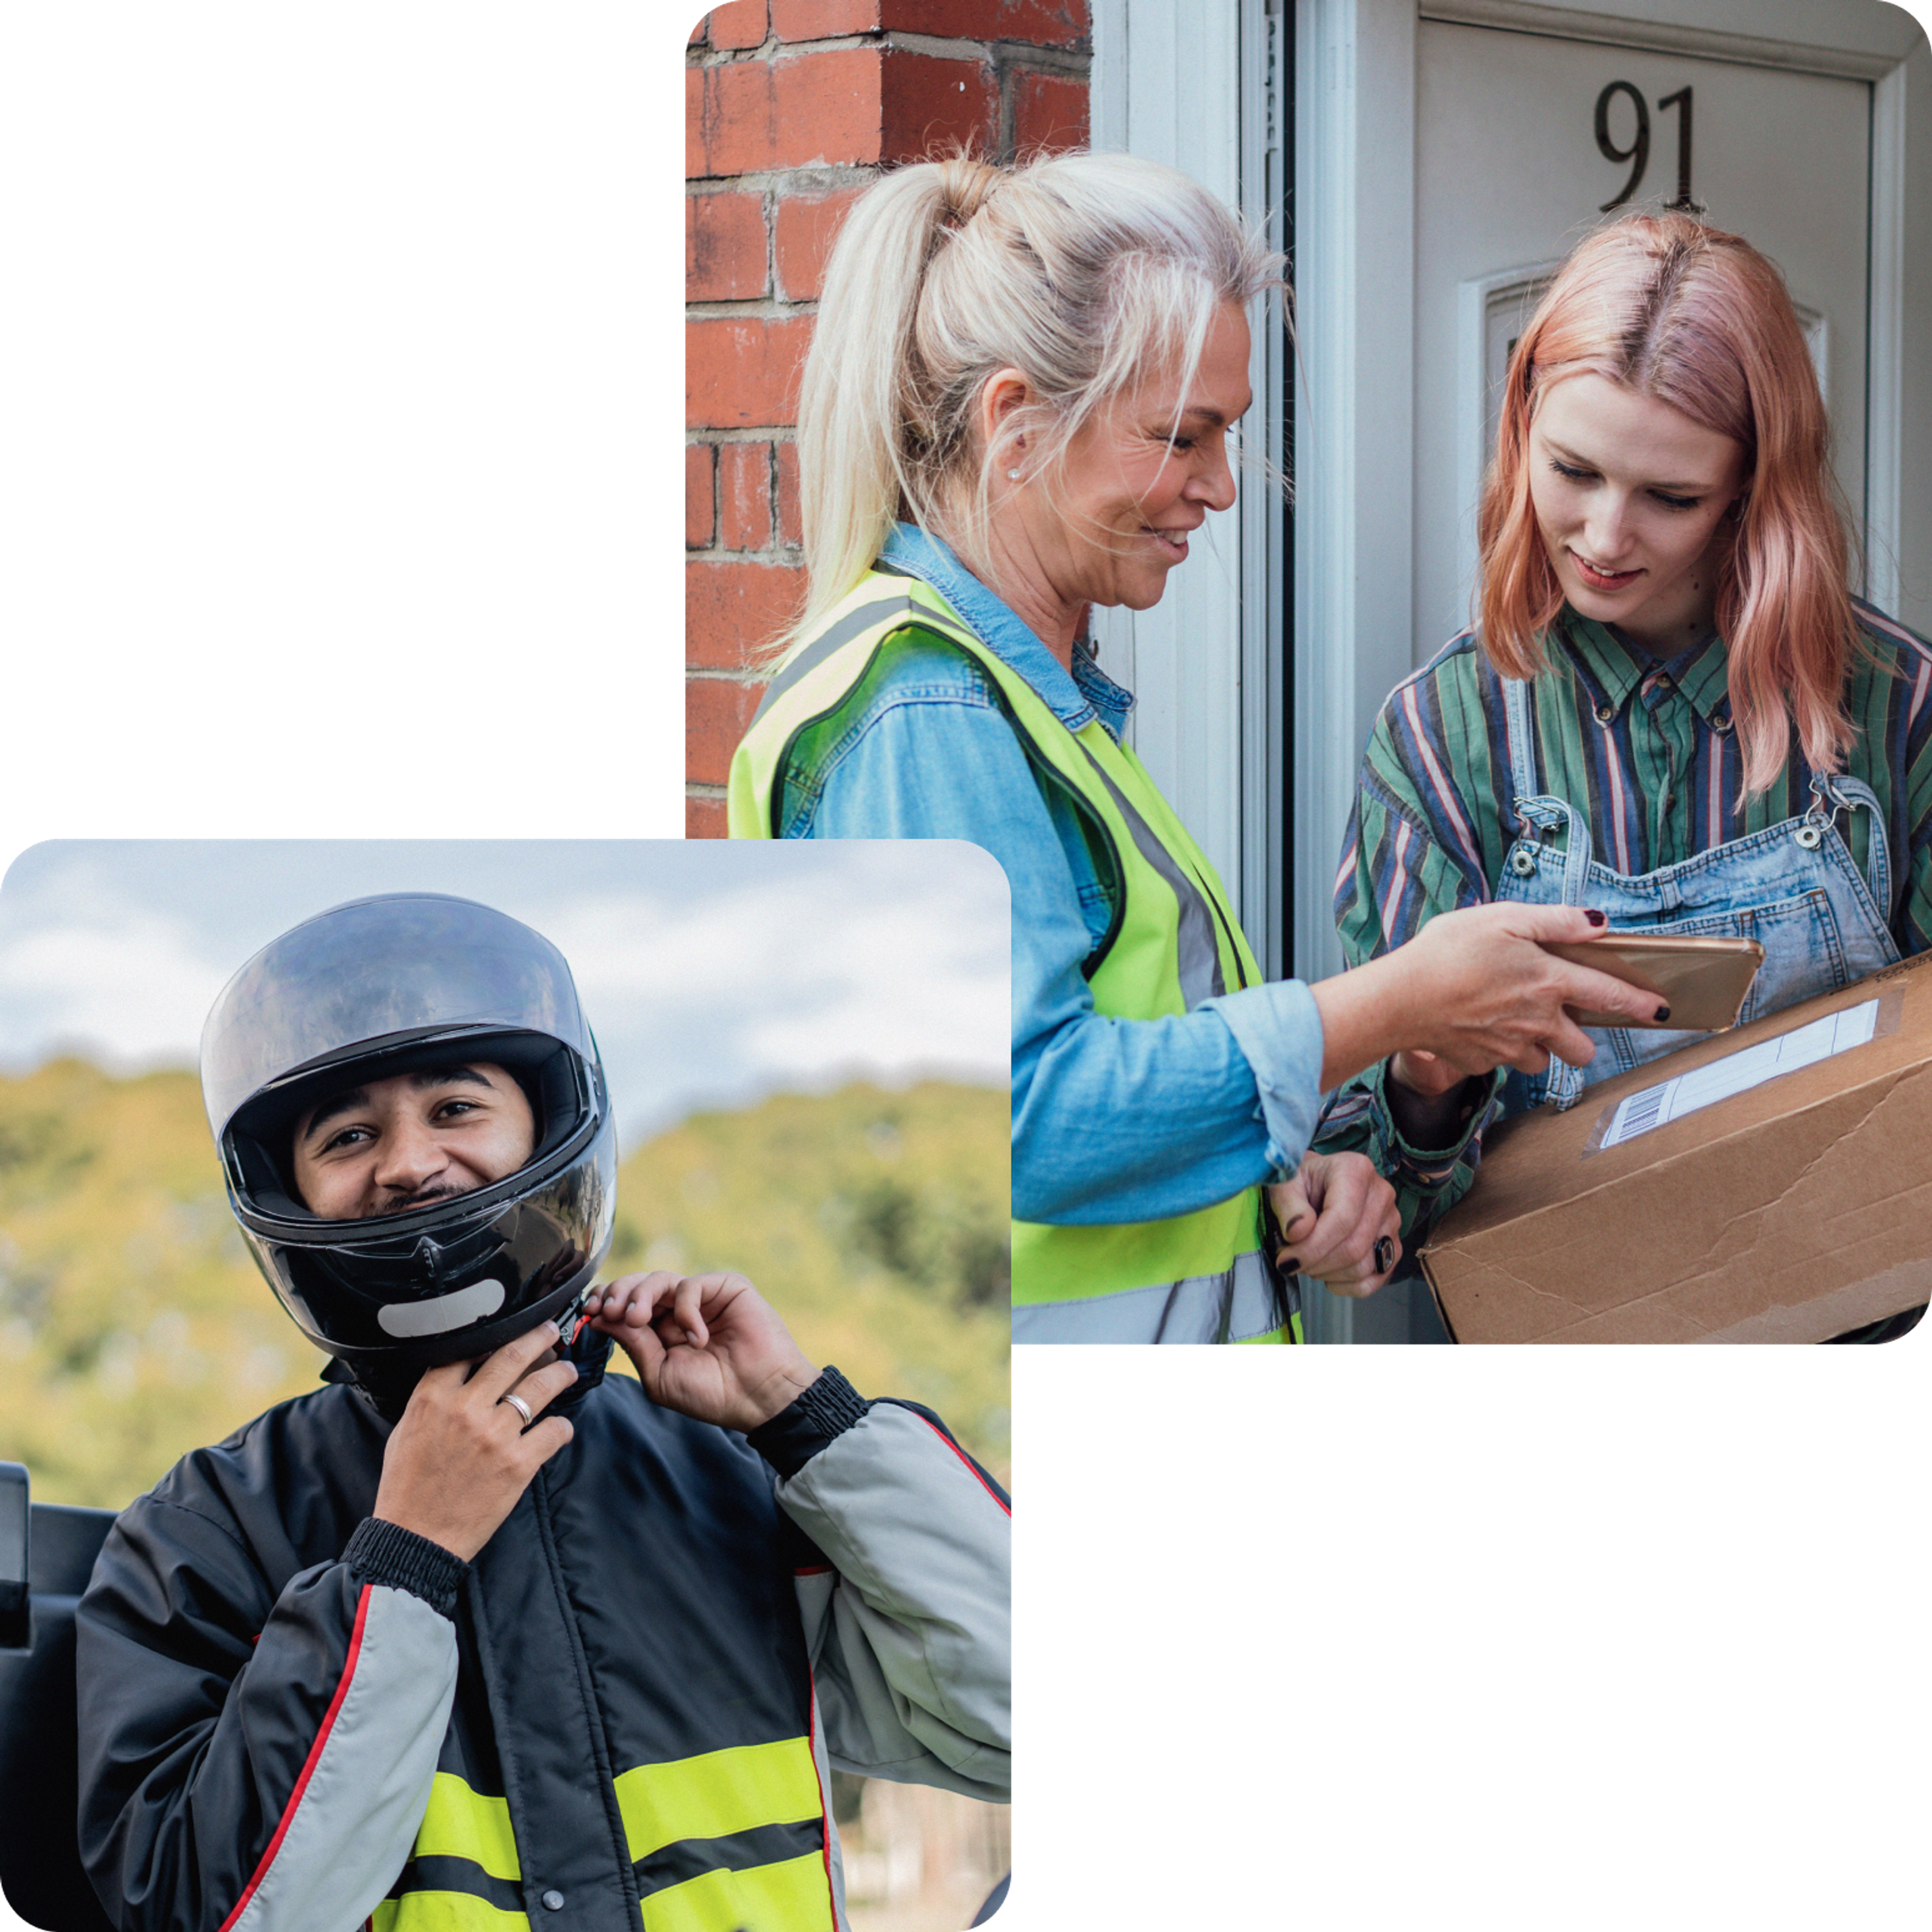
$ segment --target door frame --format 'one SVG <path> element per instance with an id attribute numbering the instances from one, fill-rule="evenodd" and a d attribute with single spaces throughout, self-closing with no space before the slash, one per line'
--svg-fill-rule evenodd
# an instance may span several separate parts
<path id="1" fill-rule="evenodd" d="M 1098 610 L 1094 618 L 1102 665 L 1136 694 L 1129 732 L 1136 751 L 1228 885 L 1246 936 L 1270 977 L 1289 972 L 1285 885 L 1291 854 L 1283 810 L 1288 752 L 1288 514 L 1283 493 L 1270 482 L 1286 474 L 1286 372 L 1291 352 L 1280 304 L 1270 296 L 1252 305 L 1250 382 L 1255 400 L 1241 436 L 1245 458 L 1235 513 L 1214 520 L 1194 565 L 1174 577 L 1161 603 L 1148 611 Z M 1180 168 L 1257 225 L 1276 248 L 1287 248 L 1294 0 L 1244 0 L 1203 9 L 1186 0 L 1094 0 L 1090 114 L 1094 148 L 1127 152 Z"/>

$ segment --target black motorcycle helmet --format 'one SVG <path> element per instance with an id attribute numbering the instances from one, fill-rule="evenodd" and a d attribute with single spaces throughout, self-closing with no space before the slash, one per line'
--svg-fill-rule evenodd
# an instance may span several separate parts
<path id="1" fill-rule="evenodd" d="M 527 926 L 488 907 L 445 895 L 391 894 L 348 902 L 305 921 L 264 947 L 234 976 L 218 999 L 202 1031 L 201 1065 L 206 1108 L 243 1236 L 274 1292 L 304 1334 L 391 1408 L 426 1367 L 485 1354 L 550 1318 L 565 1329 L 609 1246 L 615 1210 L 615 1133 L 601 1064 L 566 962 L 554 946 Z M 536 1136 L 530 1159 L 513 1175 L 467 1193 L 368 1220 L 322 1220 L 303 1206 L 292 1179 L 292 1131 L 308 1108 L 348 1088 L 422 1068 L 478 1061 L 502 1066 L 531 1101 Z"/>

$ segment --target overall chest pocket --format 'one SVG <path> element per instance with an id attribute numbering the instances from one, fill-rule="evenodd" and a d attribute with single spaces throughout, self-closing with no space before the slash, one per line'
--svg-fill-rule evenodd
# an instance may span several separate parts
<path id="1" fill-rule="evenodd" d="M 1745 923 L 1742 936 L 1760 939 L 1765 946 L 1766 956 L 1741 1014 L 1741 1024 L 1820 993 L 1835 991 L 1851 980 L 1837 920 L 1828 895 L 1816 890 L 1797 900 L 1762 910 Z"/>
<path id="2" fill-rule="evenodd" d="M 1838 989 L 1850 980 L 1836 920 L 1827 893 L 1814 890 L 1786 900 L 1741 910 L 1652 922 L 1612 916 L 1615 929 L 1687 938 L 1741 938 L 1759 940 L 1766 956 L 1738 1016 L 1738 1025 L 1818 993 Z M 1608 1050 L 1600 1072 L 1591 1069 L 1592 1079 L 1635 1068 L 1706 1036 L 1692 1032 L 1621 1028 L 1591 1036 Z"/>
<path id="3" fill-rule="evenodd" d="M 1680 936 L 1740 938 L 1759 940 L 1766 956 L 1738 1017 L 1741 1024 L 1816 994 L 1838 990 L 1850 980 L 1840 934 L 1828 894 L 1815 889 L 1784 900 L 1737 911 L 1666 922 L 1640 929 Z"/>

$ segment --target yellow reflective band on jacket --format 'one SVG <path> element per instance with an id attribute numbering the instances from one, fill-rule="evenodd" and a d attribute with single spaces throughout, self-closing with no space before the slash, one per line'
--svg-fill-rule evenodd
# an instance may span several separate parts
<path id="1" fill-rule="evenodd" d="M 670 1847 L 685 1846 L 713 1868 L 644 1892 L 642 1924 L 650 1932 L 832 1932 L 832 1911 L 824 1848 L 736 1866 L 733 1862 L 755 1856 L 756 1838 L 736 1845 L 720 1842 L 782 1826 L 823 1827 L 824 1800 L 808 1736 L 733 1748 L 628 1769 L 614 1780 L 629 1856 L 647 1886 L 644 1862 Z M 431 1885 L 381 1903 L 373 1917 L 375 1932 L 503 1932 L 530 1924 L 524 1913 L 480 1895 L 522 1876 L 506 1801 L 474 1792 L 460 1777 L 438 1772 L 411 1862 L 458 1858 L 476 1868 L 476 1892 L 458 1890 L 467 1876 L 440 1868 Z"/>
<path id="2" fill-rule="evenodd" d="M 642 1916 L 645 1932 L 830 1932 L 832 1923 L 829 1880 L 823 1854 L 809 1854 L 742 1871 L 714 1870 L 644 1896 Z"/>
<path id="3" fill-rule="evenodd" d="M 646 1932 L 833 1932 L 832 1908 L 823 1841 L 811 1852 L 770 1858 L 752 1863 L 752 1842 L 731 1847 L 718 1842 L 774 1826 L 822 1825 L 824 1801 L 809 1736 L 730 1748 L 627 1769 L 614 1782 L 631 1857 L 639 1864 Z M 716 1867 L 675 1882 L 650 1886 L 644 1862 L 666 1847 L 690 1845 Z"/>
<path id="4" fill-rule="evenodd" d="M 1043 789 L 1055 788 L 1072 800 L 1102 854 L 1114 922 L 1088 970 L 1096 1012 L 1144 1021 L 1188 1012 L 1208 998 L 1258 982 L 1262 976 L 1214 869 L 1134 755 L 1096 718 L 1070 733 L 1027 681 L 988 647 L 932 588 L 916 578 L 878 571 L 862 580 L 773 680 L 732 761 L 727 802 L 733 837 L 774 838 L 786 759 L 799 734 L 842 705 L 893 635 L 912 628 L 934 634 L 966 652 L 988 676 Z M 1298 1341 L 1300 1321 L 1261 1252 L 1261 1190 L 1252 1186 L 1228 1201 L 1161 1221 L 1087 1227 L 1015 1222 L 1012 1232 L 1013 1333 L 1020 1341 Z"/>
<path id="5" fill-rule="evenodd" d="M 618 1774 L 614 1784 L 633 1862 L 680 1840 L 719 1838 L 766 1825 L 817 1820 L 822 1816 L 823 1802 L 809 1738 L 802 1737 L 766 1744 L 728 1748 L 680 1760 L 638 1767 Z"/>
<path id="6" fill-rule="evenodd" d="M 369 1921 L 374 1932 L 524 1932 L 531 1924 L 526 1913 L 500 1909 L 483 1900 L 462 1894 L 447 1892 L 418 1892 L 398 1899 L 380 1902 Z"/>
<path id="7" fill-rule="evenodd" d="M 512 1932 L 530 1924 L 520 1907 L 511 1904 L 521 1880 L 520 1865 L 506 1799 L 476 1791 L 460 1775 L 438 1771 L 433 1778 L 430 1800 L 412 1846 L 403 1880 L 412 1886 L 400 1897 L 381 1901 L 371 1917 L 374 1932 Z"/>
<path id="8" fill-rule="evenodd" d="M 520 1880 L 521 1873 L 506 1799 L 478 1794 L 453 1773 L 437 1772 L 434 1777 L 429 1804 L 412 1848 L 412 1856 L 449 1856 L 469 1859 L 493 1877 L 512 1880 Z"/>

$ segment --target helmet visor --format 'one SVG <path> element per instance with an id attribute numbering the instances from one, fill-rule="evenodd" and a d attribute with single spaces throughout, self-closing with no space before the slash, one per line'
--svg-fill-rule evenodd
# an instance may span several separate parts
<path id="1" fill-rule="evenodd" d="M 357 1058 L 376 1044 L 394 1047 L 475 1030 L 542 1034 L 569 1046 L 592 1065 L 597 1057 L 567 964 L 556 949 L 536 932 L 492 908 L 446 896 L 397 894 L 372 898 L 332 908 L 279 937 L 244 965 L 220 994 L 203 1029 L 200 1058 L 206 1108 L 218 1143 L 240 1108 L 250 1100 L 340 1059 Z"/>

